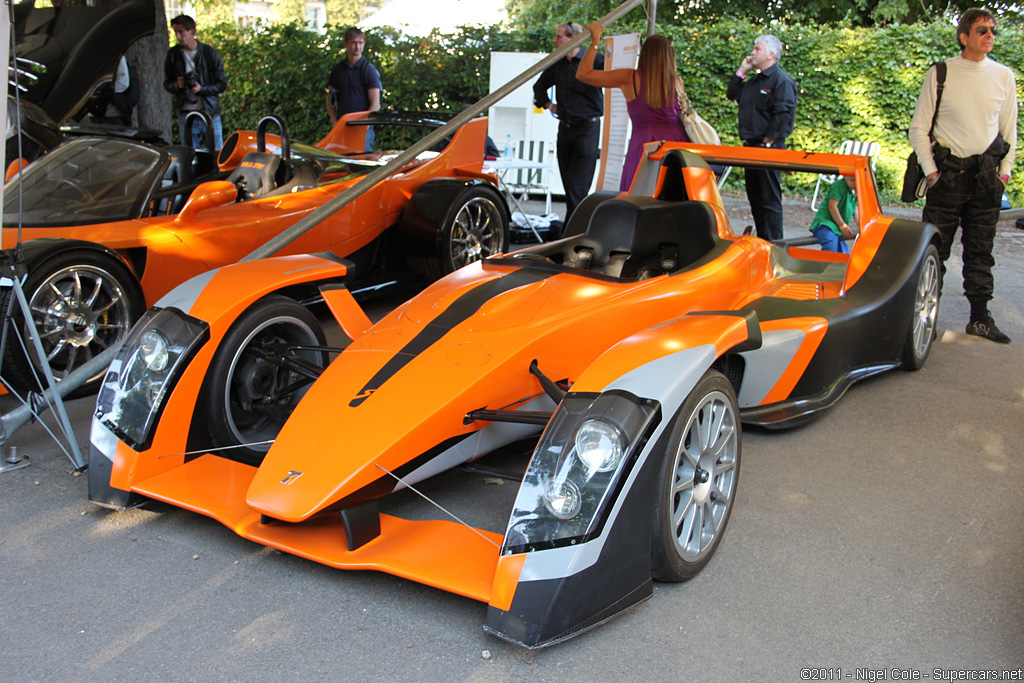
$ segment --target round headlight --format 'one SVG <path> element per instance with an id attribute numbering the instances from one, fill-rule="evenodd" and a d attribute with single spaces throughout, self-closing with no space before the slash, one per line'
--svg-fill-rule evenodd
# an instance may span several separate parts
<path id="1" fill-rule="evenodd" d="M 569 480 L 559 480 L 553 477 L 545 481 L 543 498 L 544 504 L 553 515 L 561 519 L 570 519 L 580 512 L 581 504 L 581 494 L 577 485 Z"/>
<path id="2" fill-rule="evenodd" d="M 599 419 L 588 419 L 578 429 L 575 436 L 575 453 L 580 460 L 587 468 L 589 472 L 605 472 L 614 469 L 622 459 L 625 449 L 625 445 L 620 431 L 609 423 Z"/>
<path id="3" fill-rule="evenodd" d="M 169 359 L 168 343 L 165 337 L 155 330 L 150 330 L 142 335 L 139 344 L 139 355 L 148 370 L 154 372 L 161 372 L 166 369 Z"/>

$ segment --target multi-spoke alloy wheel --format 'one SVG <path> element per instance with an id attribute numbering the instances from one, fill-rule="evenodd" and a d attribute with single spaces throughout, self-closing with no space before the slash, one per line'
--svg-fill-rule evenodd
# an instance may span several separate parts
<path id="1" fill-rule="evenodd" d="M 506 226 L 502 218 L 502 213 L 494 199 L 488 196 L 473 196 L 460 207 L 454 218 L 449 244 L 452 269 L 457 269 L 474 262 L 502 252 L 506 246 L 504 237 Z"/>
<path id="2" fill-rule="evenodd" d="M 910 370 L 916 370 L 923 366 L 928 356 L 936 334 L 936 324 L 941 286 L 941 276 L 937 249 L 932 245 L 927 248 L 920 266 L 912 314 L 902 357 L 903 367 Z"/>
<path id="3" fill-rule="evenodd" d="M 721 540 L 728 522 L 735 497 L 741 455 L 741 431 L 735 394 L 727 379 L 717 371 L 709 371 L 698 383 L 678 413 L 662 469 L 654 512 L 654 537 L 652 541 L 652 574 L 657 580 L 680 581 L 693 577 L 707 564 Z"/>
<path id="4" fill-rule="evenodd" d="M 28 356 L 22 352 L 21 342 L 8 338 L 4 361 L 5 376 L 18 388 L 36 390 L 45 381 L 42 372 L 44 358 L 57 381 L 123 338 L 141 314 L 142 296 L 134 279 L 123 266 L 105 255 L 86 251 L 73 251 L 60 254 L 35 268 L 25 282 L 24 289 L 29 308 L 29 316 L 25 317 L 14 309 L 15 319 L 21 321 L 19 326 Z M 38 332 L 44 357 L 39 356 L 30 340 L 30 320 Z M 102 372 L 76 393 L 84 393 L 93 389 Z"/>

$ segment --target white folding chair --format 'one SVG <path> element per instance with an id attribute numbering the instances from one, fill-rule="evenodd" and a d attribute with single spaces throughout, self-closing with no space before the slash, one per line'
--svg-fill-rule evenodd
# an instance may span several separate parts
<path id="1" fill-rule="evenodd" d="M 880 152 L 880 145 L 876 142 L 867 142 L 861 141 L 847 140 L 843 142 L 838 151 L 839 154 L 847 154 L 868 156 L 870 160 L 870 167 L 873 173 L 875 170 L 878 156 Z M 812 210 L 817 210 L 818 206 L 818 197 L 823 182 L 826 186 L 826 188 L 838 179 L 838 175 L 819 174 L 811 204 Z"/>

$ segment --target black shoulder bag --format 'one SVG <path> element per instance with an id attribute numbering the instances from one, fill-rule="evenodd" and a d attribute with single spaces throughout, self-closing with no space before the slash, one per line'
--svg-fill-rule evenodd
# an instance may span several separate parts
<path id="1" fill-rule="evenodd" d="M 919 163 L 916 152 L 912 151 L 908 157 L 900 200 L 906 203 L 912 203 L 918 199 L 924 197 L 927 186 L 925 175 Z M 936 101 L 929 133 L 930 139 L 934 145 L 933 134 L 939 106 L 941 102 L 947 70 L 946 62 L 935 62 L 937 85 Z"/>

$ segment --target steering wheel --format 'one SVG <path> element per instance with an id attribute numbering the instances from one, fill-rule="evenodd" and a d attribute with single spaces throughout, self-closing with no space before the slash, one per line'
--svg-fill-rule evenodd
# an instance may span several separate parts
<path id="1" fill-rule="evenodd" d="M 55 184 L 55 189 L 59 189 L 63 186 L 67 186 L 73 189 L 79 196 L 79 200 L 92 200 L 93 198 L 90 192 L 83 187 L 77 181 L 70 178 L 59 178 Z"/>

